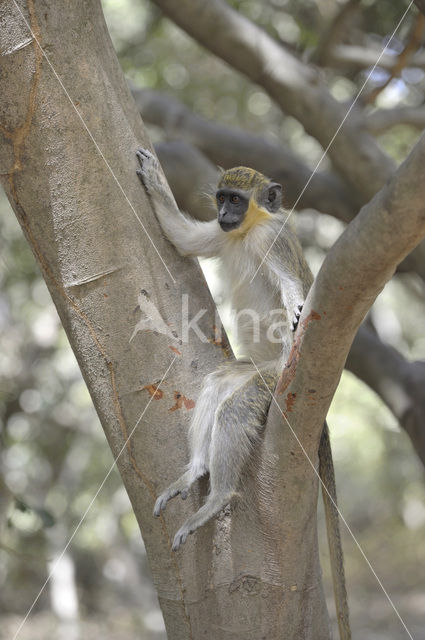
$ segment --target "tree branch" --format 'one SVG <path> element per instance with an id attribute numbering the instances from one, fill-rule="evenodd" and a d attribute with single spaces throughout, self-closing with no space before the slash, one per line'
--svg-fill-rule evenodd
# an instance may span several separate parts
<path id="1" fill-rule="evenodd" d="M 0 21 L 5 37 L 1 40 L 0 107 L 0 179 L 43 274 L 83 374 L 134 509 L 143 537 L 170 640 L 193 640 L 202 624 L 209 630 L 212 620 L 202 618 L 199 587 L 204 594 L 215 580 L 214 571 L 210 570 L 212 528 L 203 535 L 211 539 L 194 554 L 188 550 L 177 556 L 170 551 L 176 520 L 168 516 L 156 520 L 151 516 L 158 490 L 171 482 L 187 461 L 186 424 L 203 377 L 226 358 L 214 337 L 215 309 L 197 263 L 180 258 L 163 236 L 136 174 L 135 150 L 141 145 L 149 145 L 141 120 L 125 82 L 103 18 L 100 2 L 71 3 L 66 0 L 29 0 L 18 4 L 41 46 L 46 46 L 51 64 L 70 94 L 68 99 L 14 2 L 0 3 Z M 190 343 L 181 344 L 182 294 L 189 295 L 189 318 L 206 309 L 198 324 L 205 336 L 204 342 L 192 331 Z M 199 495 L 181 504 L 181 517 L 187 517 L 198 507 Z M 155 308 L 161 321 L 157 331 L 149 331 L 148 314 Z M 210 608 L 215 620 L 222 616 L 212 602 Z M 186 400 L 174 412 L 177 396 Z M 199 583 L 192 578 L 195 571 L 199 576 Z"/>
<path id="2" fill-rule="evenodd" d="M 167 137 L 183 139 L 203 152 L 211 162 L 224 168 L 245 165 L 252 167 L 284 185 L 285 205 L 290 209 L 303 193 L 296 208 L 312 208 L 336 217 L 346 222 L 352 219 L 360 205 L 353 190 L 349 191 L 336 175 L 324 173 L 316 173 L 311 180 L 307 189 L 303 192 L 304 188 L 311 176 L 311 170 L 299 160 L 295 154 L 281 145 L 245 131 L 206 120 L 196 115 L 180 102 L 157 91 L 133 89 L 133 96 L 144 120 L 163 129 Z"/>
<path id="3" fill-rule="evenodd" d="M 394 126 L 401 124 L 405 124 L 410 125 L 422 130 L 425 126 L 425 109 L 424 105 L 419 107 L 401 107 L 389 109 L 382 109 L 376 110 L 366 116 L 366 125 L 369 131 L 380 134 Z"/>
<path id="4" fill-rule="evenodd" d="M 335 46 L 328 54 L 328 64 L 333 67 L 340 68 L 348 68 L 359 71 L 373 66 L 383 51 L 377 47 L 341 44 Z M 397 56 L 387 52 L 381 55 L 378 66 L 390 72 L 397 63 Z M 410 62 L 411 66 L 425 68 L 425 55 L 422 51 L 414 55 Z"/>
<path id="5" fill-rule="evenodd" d="M 320 40 L 312 57 L 312 62 L 321 66 L 326 66 L 328 63 L 329 54 L 338 44 L 349 30 L 353 19 L 360 9 L 360 0 L 348 0 L 337 7 L 334 15 L 328 26 L 320 36 Z"/>
<path id="6" fill-rule="evenodd" d="M 139 90 L 138 96 L 139 106 L 144 111 L 140 96 L 148 95 L 145 117 L 155 124 L 170 127 L 173 134 L 179 132 L 187 136 L 208 153 L 216 154 L 213 161 L 226 167 L 234 166 L 239 164 L 253 166 L 284 185 L 285 204 L 288 208 L 294 205 L 304 188 L 311 173 L 295 157 L 293 167 L 290 161 L 291 155 L 279 146 L 269 142 L 258 136 L 253 136 L 242 131 L 203 120 L 175 100 L 170 101 L 154 92 Z M 176 141 L 158 146 L 158 151 L 173 192 L 181 208 L 189 212 L 197 218 L 204 220 L 212 217 L 208 201 L 199 196 L 210 189 L 210 185 L 216 184 L 216 174 L 214 166 L 205 160 L 205 156 L 186 143 Z M 355 197 L 347 193 L 334 175 L 321 173 L 314 176 L 300 200 L 299 207 L 309 207 L 330 214 L 346 222 L 352 219 L 357 211 Z M 425 243 L 421 243 L 398 267 L 398 271 L 415 272 L 425 281 Z M 215 149 L 216 140 L 223 143 L 219 156 Z M 284 164 L 284 169 L 277 164 L 280 157 Z"/>
<path id="7" fill-rule="evenodd" d="M 408 434 L 421 461 L 425 466 L 425 399 L 423 391 L 425 387 L 425 361 L 409 362 L 397 351 L 392 347 L 383 343 L 375 333 L 364 325 L 359 330 L 352 344 L 345 367 L 373 389 L 389 408 L 397 419 L 400 425 Z"/>
<path id="8" fill-rule="evenodd" d="M 291 353 L 278 384 L 275 397 L 270 409 L 265 432 L 266 438 L 261 470 L 266 467 L 267 455 L 273 452 L 285 468 L 291 468 L 291 475 L 279 479 L 284 487 L 270 479 L 270 489 L 279 505 L 292 496 L 311 495 L 312 487 L 317 488 L 317 453 L 326 415 L 341 375 L 350 346 L 361 321 L 378 294 L 394 272 L 396 266 L 425 234 L 425 182 L 421 179 L 425 157 L 425 134 L 390 182 L 362 210 L 331 249 L 307 297 Z M 270 528 L 289 538 L 295 534 L 302 541 L 302 532 L 287 525 L 281 510 L 280 518 L 273 513 L 264 513 L 260 512 Z M 307 522 L 309 514 L 305 504 L 297 505 L 290 501 L 291 514 L 296 509 L 299 516 L 297 522 Z"/>
<path id="9" fill-rule="evenodd" d="M 232 9 L 223 0 L 186 0 L 182 3 L 176 3 L 172 0 L 153 0 L 167 16 L 205 47 L 264 88 L 283 110 L 300 121 L 308 133 L 315 137 L 326 149 L 347 113 L 345 106 L 334 99 L 323 82 L 319 72 L 303 63 L 282 47 L 266 33 L 243 16 Z M 383 185 L 394 169 L 394 163 L 378 146 L 374 140 L 360 125 L 357 117 L 348 117 L 329 149 L 329 154 L 335 166 L 348 184 L 355 187 L 363 203 L 373 196 Z"/>
<path id="10" fill-rule="evenodd" d="M 409 156 L 386 186 L 361 211 L 338 240 L 327 256 L 309 294 L 304 307 L 291 359 L 282 376 L 279 389 L 284 401 L 290 392 L 300 398 L 299 404 L 295 403 L 291 416 L 300 427 L 302 435 L 311 442 L 311 434 L 315 435 L 317 445 L 322 425 L 308 416 L 308 402 L 302 401 L 314 387 L 315 407 L 324 419 L 358 326 L 378 294 L 394 272 L 397 265 L 425 235 L 425 182 L 422 178 L 425 159 L 425 135 L 423 135 Z"/>
<path id="11" fill-rule="evenodd" d="M 400 76 L 404 68 L 408 66 L 412 61 L 414 55 L 421 45 L 425 28 L 425 18 L 421 13 L 417 13 L 415 18 L 402 50 L 397 56 L 396 60 L 388 76 L 383 83 L 373 89 L 365 95 L 361 96 L 363 104 L 369 104 L 374 103 L 379 94 L 389 85 L 394 78 Z"/>

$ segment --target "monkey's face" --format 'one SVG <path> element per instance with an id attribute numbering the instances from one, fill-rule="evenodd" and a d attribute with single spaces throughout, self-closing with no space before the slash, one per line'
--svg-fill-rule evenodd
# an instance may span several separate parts
<path id="1" fill-rule="evenodd" d="M 265 187 L 262 184 L 259 189 L 244 190 L 229 186 L 224 186 L 218 189 L 216 193 L 216 197 L 218 212 L 218 221 L 223 231 L 229 232 L 236 231 L 237 236 L 243 235 L 251 229 L 252 227 L 265 222 L 270 218 L 272 214 L 279 210 L 282 200 L 281 185 L 269 182 Z"/>
<path id="2" fill-rule="evenodd" d="M 216 192 L 216 197 L 218 212 L 218 221 L 223 231 L 231 231 L 238 228 L 242 223 L 249 206 L 249 198 L 245 192 L 237 189 L 221 188 Z"/>

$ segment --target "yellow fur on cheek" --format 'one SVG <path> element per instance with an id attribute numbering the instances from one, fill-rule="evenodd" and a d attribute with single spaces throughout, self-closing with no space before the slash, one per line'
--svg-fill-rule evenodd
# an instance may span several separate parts
<path id="1" fill-rule="evenodd" d="M 258 224 L 262 224 L 268 220 L 273 216 L 264 209 L 259 207 L 255 202 L 251 201 L 251 202 L 247 210 L 242 224 L 237 228 L 227 233 L 232 236 L 240 236 L 244 235 L 251 229 Z"/>

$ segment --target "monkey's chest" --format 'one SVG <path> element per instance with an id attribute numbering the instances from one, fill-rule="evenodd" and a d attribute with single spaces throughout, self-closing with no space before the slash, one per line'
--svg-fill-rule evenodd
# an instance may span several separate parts
<path id="1" fill-rule="evenodd" d="M 244 356 L 251 357 L 256 361 L 274 360 L 279 357 L 288 332 L 288 326 L 286 313 L 282 306 L 277 290 L 268 280 L 257 274 L 258 281 L 254 283 L 245 280 L 234 284 L 233 290 L 229 292 L 229 300 L 232 311 L 232 334 Z"/>
<path id="2" fill-rule="evenodd" d="M 253 317 L 257 315 L 261 318 L 265 319 L 271 311 L 279 308 L 280 302 L 278 293 L 268 280 L 257 275 L 258 281 L 251 282 L 247 279 L 233 282 L 233 286 L 230 292 L 230 300 L 232 307 L 240 312 L 247 309 L 247 316 L 249 309 L 252 313 Z"/>

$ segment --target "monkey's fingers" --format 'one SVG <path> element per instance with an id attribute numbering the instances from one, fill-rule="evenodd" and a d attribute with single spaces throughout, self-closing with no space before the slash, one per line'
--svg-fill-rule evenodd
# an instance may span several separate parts
<path id="1" fill-rule="evenodd" d="M 144 184 L 144 172 L 142 170 L 138 169 L 136 169 L 136 173 L 143 184 Z"/>
<path id="2" fill-rule="evenodd" d="M 158 185 L 160 181 L 159 170 L 159 166 L 157 161 L 153 154 L 147 149 L 142 148 L 136 151 L 136 156 L 140 166 L 136 171 L 137 174 L 148 194 L 152 195 L 153 191 L 158 188 Z"/>
<path id="3" fill-rule="evenodd" d="M 299 321 L 303 307 L 303 304 L 298 304 L 297 306 L 297 310 L 294 315 L 295 317 L 291 325 L 291 330 L 294 332 L 298 326 L 299 322 Z"/>
<path id="4" fill-rule="evenodd" d="M 153 160 L 154 158 L 153 154 L 148 150 L 143 148 L 141 148 L 136 151 L 136 155 L 138 159 L 140 166 L 143 168 L 146 161 Z"/>
<path id="5" fill-rule="evenodd" d="M 301 314 L 298 312 L 297 312 L 293 321 L 292 320 L 291 329 L 293 331 L 295 331 L 298 326 L 299 323 L 299 319 Z"/>

